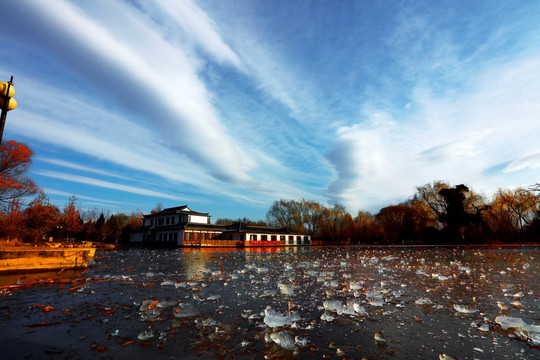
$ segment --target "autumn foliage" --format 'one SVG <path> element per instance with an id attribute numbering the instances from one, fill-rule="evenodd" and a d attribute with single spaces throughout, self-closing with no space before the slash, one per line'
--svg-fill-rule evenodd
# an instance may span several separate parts
<path id="1" fill-rule="evenodd" d="M 12 141 L 7 142 L 3 142 L 0 148 L 0 202 L 8 203 L 15 199 L 18 199 L 25 196 L 33 194 L 38 190 L 33 182 L 26 174 L 31 164 L 32 151 L 26 145 Z"/>
<path id="2" fill-rule="evenodd" d="M 372 244 L 442 244 L 540 242 L 540 183 L 528 188 L 499 190 L 490 202 L 463 184 L 453 186 L 441 181 L 418 187 L 416 194 L 410 199 L 400 204 L 391 205 L 381 209 L 376 215 L 362 210 L 354 218 L 340 205 L 326 207 L 314 201 L 300 200 L 283 200 L 275 201 L 267 213 L 267 220 L 272 226 L 287 227 L 291 230 L 310 234 L 315 239 L 325 242 Z"/>

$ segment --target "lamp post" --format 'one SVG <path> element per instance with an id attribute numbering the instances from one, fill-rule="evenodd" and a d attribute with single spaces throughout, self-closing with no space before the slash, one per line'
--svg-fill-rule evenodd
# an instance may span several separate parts
<path id="1" fill-rule="evenodd" d="M 0 125 L 0 143 L 1 143 L 7 112 L 16 108 L 17 107 L 17 103 L 15 99 L 12 99 L 12 97 L 15 93 L 15 90 L 13 86 L 13 76 L 11 76 L 11 80 L 8 82 L 0 82 L 0 104 L 1 108 Z"/>

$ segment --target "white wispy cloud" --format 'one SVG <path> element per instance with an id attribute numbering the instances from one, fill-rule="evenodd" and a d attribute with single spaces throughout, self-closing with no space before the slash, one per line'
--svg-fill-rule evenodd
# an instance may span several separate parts
<path id="1" fill-rule="evenodd" d="M 168 199 L 178 201 L 185 201 L 187 197 L 182 197 L 141 188 L 125 185 L 88 177 L 71 174 L 52 171 L 36 171 L 33 173 L 43 176 L 60 180 L 74 182 L 83 184 L 93 186 L 116 190 L 129 193 L 157 198 L 160 199 Z"/>
<path id="2" fill-rule="evenodd" d="M 92 203 L 109 206 L 113 206 L 117 207 L 125 205 L 134 205 L 134 204 L 106 199 L 98 198 L 89 196 L 81 195 L 76 195 L 76 198 L 79 199 L 91 201 Z M 43 188 L 43 191 L 48 195 L 53 195 L 65 197 L 70 197 L 74 195 L 64 191 L 48 188 Z"/>
<path id="3" fill-rule="evenodd" d="M 198 7 L 196 3 L 190 0 L 175 2 L 164 0 L 158 0 L 154 2 L 144 1 L 139 1 L 138 5 L 157 19 L 155 26 L 164 27 L 167 36 L 175 38 L 176 42 L 181 46 L 185 46 L 186 40 L 194 42 L 196 46 L 202 49 L 220 63 L 231 65 L 240 70 L 244 67 L 241 60 L 235 52 L 230 46 L 226 44 L 218 32 L 215 23 L 209 18 L 207 14 Z"/>
<path id="4" fill-rule="evenodd" d="M 540 92 L 540 53 L 530 57 L 502 64 L 488 66 L 470 81 L 471 86 L 458 94 L 441 98 L 426 91 L 414 104 L 415 111 L 405 110 L 395 116 L 403 116 L 407 121 L 393 122 L 392 126 L 371 120 L 361 124 L 341 128 L 333 149 L 328 156 L 336 171 L 337 178 L 328 188 L 328 195 L 355 210 L 362 208 L 376 211 L 381 205 L 405 200 L 414 193 L 414 187 L 440 179 L 449 181 L 454 184 L 466 183 L 491 193 L 498 187 L 534 183 L 539 175 L 536 169 L 540 166 L 540 144 L 535 140 L 540 134 L 537 118 L 540 106 L 534 95 Z M 486 170 L 501 163 L 510 163 L 505 168 L 485 176 Z M 514 175 L 511 179 L 502 175 L 511 171 Z"/>
<path id="5" fill-rule="evenodd" d="M 183 49 L 168 42 L 143 19 L 134 19 L 127 5 L 107 4 L 107 11 L 124 16 L 120 21 L 125 30 L 117 34 L 86 15 L 81 8 L 62 0 L 54 0 L 46 4 L 39 1 L 28 1 L 10 5 L 14 18 L 12 31 L 16 33 L 22 24 L 32 22 L 31 33 L 24 29 L 28 41 L 38 46 L 51 47 L 50 54 L 96 86 L 101 95 L 107 95 L 124 106 L 127 111 L 133 112 L 170 144 L 171 149 L 185 155 L 206 168 L 208 173 L 217 178 L 228 182 L 251 181 L 248 172 L 255 164 L 248 154 L 244 153 L 229 135 L 214 111 L 207 89 L 197 74 L 198 59 L 191 60 Z M 103 8 L 103 4 L 85 5 Z M 151 53 L 159 53 L 160 57 L 152 57 Z M 111 6 L 116 12 L 111 12 Z"/>
<path id="6" fill-rule="evenodd" d="M 124 176 L 123 176 L 107 171 L 92 168 L 78 164 L 68 161 L 43 157 L 38 157 L 37 160 L 43 162 L 71 169 L 102 175 L 109 177 L 113 177 L 125 180 L 133 180 L 129 178 Z"/>

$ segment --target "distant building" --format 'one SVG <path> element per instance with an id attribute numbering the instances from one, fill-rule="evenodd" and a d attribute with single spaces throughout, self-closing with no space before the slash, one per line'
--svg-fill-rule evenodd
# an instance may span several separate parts
<path id="1" fill-rule="evenodd" d="M 187 205 L 176 207 L 168 208 L 156 213 L 144 215 L 142 221 L 142 227 L 132 232 L 130 243 L 154 246 L 167 246 L 171 247 L 186 246 L 277 246 L 300 245 L 311 245 L 311 239 L 310 235 L 294 233 L 285 228 L 277 228 L 254 226 L 238 223 L 225 226 L 210 224 L 210 214 L 192 211 Z"/>

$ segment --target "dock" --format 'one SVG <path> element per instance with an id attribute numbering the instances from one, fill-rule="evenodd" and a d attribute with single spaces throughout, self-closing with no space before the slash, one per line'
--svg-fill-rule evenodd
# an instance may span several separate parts
<path id="1" fill-rule="evenodd" d="M 89 261 L 93 261 L 96 249 L 93 247 L 32 247 L 16 246 L 14 247 L 0 247 L 0 274 L 23 272 L 35 272 L 62 269 L 83 269 L 88 267 Z"/>

